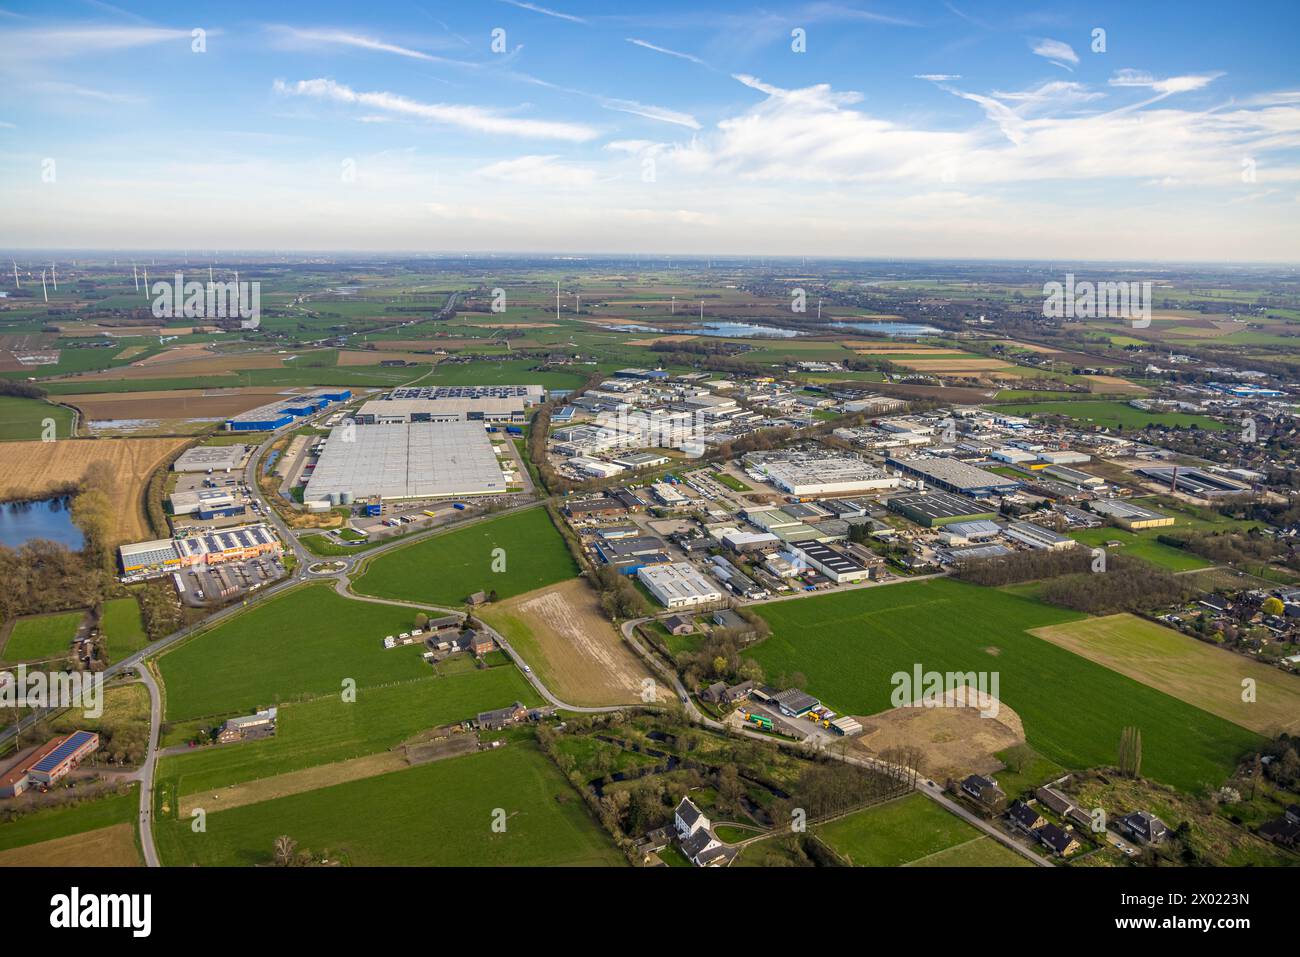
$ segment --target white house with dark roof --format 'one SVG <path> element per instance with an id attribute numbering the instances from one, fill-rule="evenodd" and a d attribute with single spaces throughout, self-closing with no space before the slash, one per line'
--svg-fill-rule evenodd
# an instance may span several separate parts
<path id="1" fill-rule="evenodd" d="M 710 819 L 688 797 L 684 797 L 675 810 L 674 822 L 682 852 L 696 867 L 723 866 L 729 863 L 734 855 L 713 833 Z"/>

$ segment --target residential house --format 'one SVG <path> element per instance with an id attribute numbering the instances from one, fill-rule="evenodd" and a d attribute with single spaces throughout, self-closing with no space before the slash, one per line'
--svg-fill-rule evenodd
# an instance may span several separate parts
<path id="1" fill-rule="evenodd" d="M 1081 846 L 1079 842 L 1072 834 L 1054 824 L 1048 823 L 1038 830 L 1038 837 L 1041 842 L 1048 847 L 1058 856 L 1065 857 L 1079 850 Z"/>
<path id="2" fill-rule="evenodd" d="M 1285 847 L 1296 847 L 1300 842 L 1300 825 L 1287 817 L 1282 817 L 1263 823 L 1258 830 L 1259 836 Z"/>
<path id="3" fill-rule="evenodd" d="M 1168 834 L 1168 828 L 1161 820 L 1148 812 L 1139 810 L 1130 813 L 1118 819 L 1116 823 L 1121 832 L 1138 842 L 1144 844 L 1160 844 Z"/>
<path id="4" fill-rule="evenodd" d="M 720 703 L 727 689 L 726 682 L 719 681 L 707 687 L 699 696 L 708 703 Z"/>
<path id="5" fill-rule="evenodd" d="M 1040 828 L 1044 827 L 1047 823 L 1045 818 L 1033 807 L 1022 801 L 1016 801 L 1007 812 L 1007 818 L 1010 824 L 1028 834 L 1033 834 Z"/>
<path id="6" fill-rule="evenodd" d="M 961 791 L 982 805 L 989 807 L 999 807 L 1006 799 L 1005 792 L 998 786 L 996 780 L 979 775 L 971 775 L 962 782 Z"/>
<path id="7" fill-rule="evenodd" d="M 669 633 L 676 636 L 694 633 L 696 629 L 692 620 L 686 616 L 672 615 L 662 620 L 662 624 Z"/>
<path id="8" fill-rule="evenodd" d="M 746 680 L 735 685 L 728 687 L 724 692 L 721 700 L 726 704 L 733 704 L 748 697 L 755 684 L 753 680 Z"/>

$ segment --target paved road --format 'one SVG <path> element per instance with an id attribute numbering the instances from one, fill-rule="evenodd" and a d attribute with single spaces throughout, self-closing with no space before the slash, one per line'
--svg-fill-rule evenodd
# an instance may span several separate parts
<path id="1" fill-rule="evenodd" d="M 148 689 L 150 696 L 150 731 L 145 760 L 135 776 L 140 783 L 140 801 L 138 815 L 138 830 L 146 866 L 151 867 L 161 866 L 156 851 L 152 829 L 153 789 L 162 714 L 162 702 L 160 689 L 146 664 L 139 669 L 140 680 Z"/>

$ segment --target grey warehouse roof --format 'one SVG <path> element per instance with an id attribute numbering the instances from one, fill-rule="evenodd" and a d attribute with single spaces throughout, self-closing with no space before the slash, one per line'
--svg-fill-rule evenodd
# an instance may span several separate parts
<path id="1" fill-rule="evenodd" d="M 355 499 L 376 494 L 388 498 L 408 498 L 499 493 L 506 491 L 505 479 L 482 422 L 458 421 L 364 426 L 351 429 L 340 427 L 332 430 L 304 494 L 304 501 L 322 501 L 332 493 L 350 492 Z"/>

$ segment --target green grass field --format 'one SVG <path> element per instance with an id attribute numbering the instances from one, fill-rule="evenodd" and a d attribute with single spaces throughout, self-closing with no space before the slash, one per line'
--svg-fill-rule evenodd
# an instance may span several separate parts
<path id="1" fill-rule="evenodd" d="M 512 663 L 491 668 L 465 671 L 449 677 L 428 677 L 385 687 L 361 689 L 355 702 L 346 703 L 337 694 L 280 708 L 275 737 L 265 740 L 201 749 L 161 760 L 158 780 L 175 780 L 177 794 L 183 795 L 370 754 L 393 747 L 423 730 L 468 718 L 482 711 L 503 707 L 518 699 L 530 707 L 542 701 Z"/>
<path id="2" fill-rule="evenodd" d="M 1151 529 L 1132 531 L 1110 527 L 1091 529 L 1081 529 L 1070 533 L 1070 537 L 1090 547 L 1100 547 L 1110 540 L 1124 543 L 1121 547 L 1113 549 L 1115 553 L 1137 557 L 1173 571 L 1182 571 L 1210 567 L 1213 563 L 1190 552 L 1157 541 L 1159 533 L 1172 530 L 1175 525 L 1164 529 Z"/>
<path id="3" fill-rule="evenodd" d="M 980 831 L 921 795 L 913 794 L 904 798 L 866 809 L 815 828 L 816 835 L 851 864 L 858 866 L 891 867 L 906 865 L 965 844 L 980 837 Z M 1017 858 L 1014 852 L 1006 851 L 1008 857 Z"/>
<path id="4" fill-rule="evenodd" d="M 44 809 L 25 814 L 12 821 L 0 824 L 0 851 L 24 846 L 114 825 L 134 821 L 139 805 L 138 787 L 134 784 L 124 793 L 88 800 L 78 804 Z"/>
<path id="5" fill-rule="evenodd" d="M 82 612 L 70 612 L 15 620 L 9 639 L 0 653 L 0 660 L 7 662 L 42 661 L 61 658 L 69 654 L 71 643 L 84 616 Z"/>
<path id="6" fill-rule="evenodd" d="M 1067 416 L 1082 423 L 1111 428 L 1141 429 L 1149 424 L 1175 428 L 1188 428 L 1192 426 L 1209 430 L 1222 430 L 1226 426 L 1206 416 L 1184 413 L 1145 412 L 1130 406 L 1124 401 L 1086 400 L 1082 401 L 1049 401 L 998 406 L 997 411 L 1014 415 L 1029 416 L 1038 414 Z"/>
<path id="7" fill-rule="evenodd" d="M 0 441 L 39 441 L 43 439 L 46 420 L 54 420 L 54 438 L 61 439 L 70 437 L 74 413 L 69 407 L 54 405 L 41 399 L 33 399 L 10 396 L 0 396 Z"/>
<path id="8" fill-rule="evenodd" d="M 346 678 L 361 688 L 428 675 L 419 645 L 383 650 L 382 638 L 410 629 L 416 610 L 345 599 L 328 584 L 312 584 L 274 598 L 159 656 L 158 665 L 166 687 L 166 718 L 170 721 L 248 710 L 305 697 L 340 693 Z"/>
<path id="9" fill-rule="evenodd" d="M 585 374 L 549 371 L 545 372 L 529 371 L 536 363 L 530 360 L 502 360 L 498 361 L 475 361 L 467 363 L 440 363 L 422 384 L 439 385 L 507 384 L 536 383 L 548 388 L 571 389 L 578 387 L 585 381 Z"/>
<path id="10" fill-rule="evenodd" d="M 940 579 L 768 604 L 757 609 L 771 624 L 774 634 L 751 652 L 772 679 L 781 674 L 805 673 L 809 692 L 822 698 L 833 710 L 859 715 L 878 713 L 890 707 L 894 673 L 911 673 L 918 662 L 925 671 L 998 672 L 1000 698 L 1022 718 L 1028 743 L 1048 759 L 1071 769 L 1114 764 L 1122 727 L 1136 724 L 1143 733 L 1143 774 L 1187 791 L 1220 786 L 1242 753 L 1261 742 L 1256 734 L 1026 633 L 1028 629 L 1077 620 L 1083 616 L 1001 591 Z"/>
<path id="11" fill-rule="evenodd" d="M 526 592 L 578 575 L 578 570 L 568 550 L 544 509 L 535 508 L 492 519 L 420 541 L 376 558 L 353 583 L 356 592 L 383 598 L 428 602 L 446 606 L 460 605 L 473 592 L 495 590 L 502 599 Z M 504 550 L 505 572 L 493 571 L 494 551 L 497 547 Z"/>
<path id="12" fill-rule="evenodd" d="M 946 849 L 924 858 L 913 861 L 904 866 L 925 868 L 936 867 L 1030 867 L 1034 866 L 1030 861 L 988 836 L 984 835 Z"/>
<path id="13" fill-rule="evenodd" d="M 105 636 L 111 660 L 116 661 L 129 656 L 145 647 L 148 644 L 142 621 L 139 605 L 134 597 L 107 600 L 103 606 L 102 630 Z"/>
<path id="14" fill-rule="evenodd" d="M 375 777 L 210 814 L 204 834 L 192 832 L 189 820 L 158 820 L 157 833 L 162 861 L 169 865 L 197 864 L 222 866 L 263 864 L 271 862 L 275 837 L 285 834 L 317 853 L 328 851 L 358 866 L 617 866 L 624 860 L 552 763 L 530 741 L 515 740 L 503 748 L 427 764 Z M 497 808 L 504 812 L 505 833 L 491 829 Z"/>

